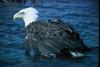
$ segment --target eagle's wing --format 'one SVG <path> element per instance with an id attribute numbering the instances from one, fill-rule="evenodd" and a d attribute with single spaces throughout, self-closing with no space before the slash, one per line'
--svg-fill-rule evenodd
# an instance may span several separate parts
<path id="1" fill-rule="evenodd" d="M 27 30 L 27 35 L 26 35 L 29 41 L 30 41 L 30 45 L 29 46 L 34 50 L 38 51 L 43 55 L 47 57 L 56 57 L 56 55 L 65 55 L 63 56 L 67 55 L 77 57 L 77 56 L 81 56 L 85 55 L 80 52 L 82 51 L 86 51 L 84 50 L 88 47 L 85 46 L 80 38 L 79 34 L 78 33 L 74 31 L 69 28 L 59 24 L 49 23 L 42 23 L 36 22 L 38 23 L 32 23 L 27 27 L 26 32 Z"/>

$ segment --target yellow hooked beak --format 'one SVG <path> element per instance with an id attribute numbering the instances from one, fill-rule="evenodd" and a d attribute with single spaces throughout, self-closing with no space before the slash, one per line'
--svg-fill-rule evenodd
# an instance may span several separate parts
<path id="1" fill-rule="evenodd" d="M 14 21 L 19 18 L 23 18 L 23 14 L 17 13 L 13 16 L 13 19 Z"/>

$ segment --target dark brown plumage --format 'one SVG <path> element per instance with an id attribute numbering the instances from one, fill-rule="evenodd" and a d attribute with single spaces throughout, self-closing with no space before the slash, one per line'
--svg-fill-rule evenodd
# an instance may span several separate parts
<path id="1" fill-rule="evenodd" d="M 68 25 L 62 24 L 63 22 L 56 21 L 52 22 L 54 21 L 44 22 L 36 21 L 36 22 L 29 24 L 26 28 L 26 34 L 25 45 L 26 43 L 25 47 L 27 52 L 29 52 L 29 48 L 30 49 L 34 50 L 36 54 L 42 55 L 48 57 L 48 58 L 53 57 L 57 57 L 58 55 L 66 57 L 70 56 L 71 57 L 79 57 L 86 56 L 82 53 L 85 52 L 90 51 L 90 47 L 89 49 L 88 47 L 84 45 L 83 41 L 82 41 L 78 32 L 73 29 L 75 28 L 70 27 L 66 26 Z"/>

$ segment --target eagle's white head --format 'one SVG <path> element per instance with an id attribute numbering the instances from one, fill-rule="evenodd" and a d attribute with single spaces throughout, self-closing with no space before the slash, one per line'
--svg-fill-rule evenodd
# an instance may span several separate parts
<path id="1" fill-rule="evenodd" d="M 23 9 L 16 13 L 13 17 L 14 21 L 16 18 L 22 18 L 23 19 L 25 23 L 25 27 L 29 24 L 36 21 L 38 19 L 38 15 L 36 14 L 40 13 L 35 9 L 36 8 L 31 7 Z"/>

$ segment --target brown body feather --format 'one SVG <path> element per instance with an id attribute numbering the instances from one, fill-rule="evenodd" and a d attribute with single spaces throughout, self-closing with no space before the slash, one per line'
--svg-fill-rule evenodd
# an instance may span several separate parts
<path id="1" fill-rule="evenodd" d="M 51 57 L 56 57 L 58 55 L 66 56 L 66 57 L 71 55 L 71 56 L 73 55 L 69 52 L 73 52 L 77 54 L 77 52 L 80 53 L 85 52 L 90 50 L 90 48 L 89 48 L 83 44 L 83 42 L 80 37 L 79 33 L 72 29 L 68 27 L 58 23 L 41 22 L 38 21 L 35 22 L 30 24 L 26 27 L 26 32 L 25 47 L 27 52 L 29 52 L 28 48 L 29 49 L 30 49 L 34 50 L 36 54 L 40 54 L 42 55 L 50 58 Z"/>

